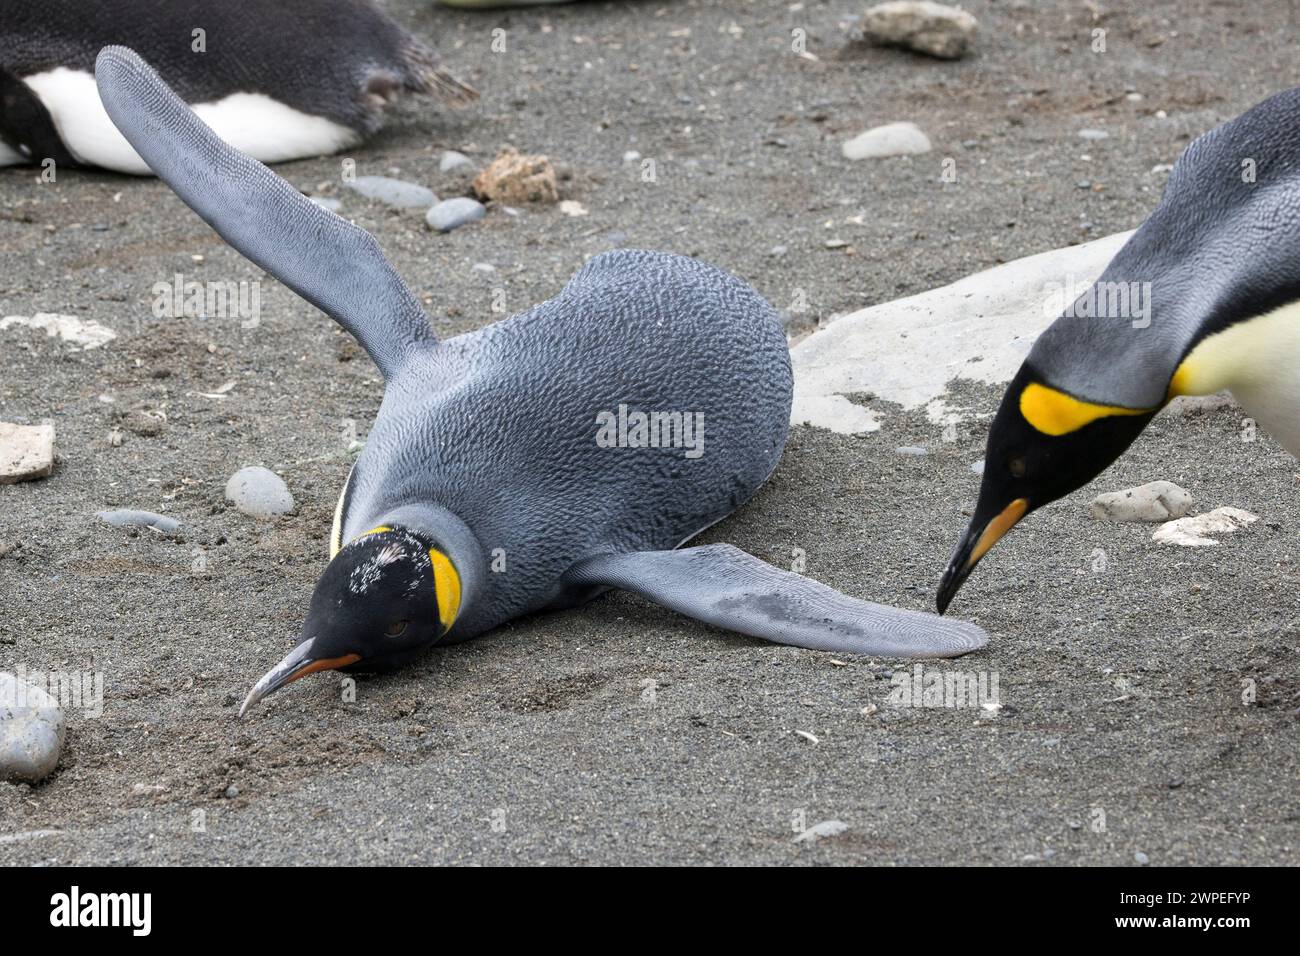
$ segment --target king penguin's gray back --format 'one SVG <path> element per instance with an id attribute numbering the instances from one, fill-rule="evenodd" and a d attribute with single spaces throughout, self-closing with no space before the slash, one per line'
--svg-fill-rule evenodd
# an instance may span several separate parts
<path id="1" fill-rule="evenodd" d="M 596 553 L 671 549 L 733 511 L 755 492 L 779 462 L 788 430 L 793 383 L 788 348 L 776 311 L 754 289 L 732 275 L 688 257 L 638 250 L 618 250 L 592 258 L 556 297 L 493 326 L 442 342 L 390 382 L 383 412 L 358 464 L 355 495 L 365 512 L 379 513 L 405 499 L 437 500 L 467 523 L 487 552 L 499 549 L 509 573 L 486 575 L 492 594 L 482 607 L 501 620 L 550 604 L 560 597 L 558 579 L 573 562 Z M 690 459 L 682 447 L 602 447 L 597 440 L 601 413 L 619 416 L 620 404 L 630 411 L 678 413 L 703 422 L 702 453 Z M 465 622 L 467 632 L 496 622 Z M 360 533 L 358 514 L 344 532 Z"/>

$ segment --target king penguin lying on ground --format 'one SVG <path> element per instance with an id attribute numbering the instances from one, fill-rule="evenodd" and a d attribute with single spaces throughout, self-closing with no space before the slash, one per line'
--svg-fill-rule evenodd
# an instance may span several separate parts
<path id="1" fill-rule="evenodd" d="M 336 320 L 357 338 L 386 379 L 386 391 L 368 441 L 346 481 L 337 507 L 331 559 L 316 587 L 297 646 L 252 689 L 240 713 L 275 689 L 316 670 L 399 666 L 436 644 L 463 641 L 529 612 L 578 605 L 611 586 L 627 589 L 706 623 L 773 641 L 816 649 L 900 657 L 949 657 L 983 646 L 987 636 L 975 625 L 859 601 L 723 544 L 675 550 L 751 497 L 780 460 L 788 429 L 793 382 L 785 338 L 772 306 L 742 281 L 690 258 L 644 251 L 611 252 L 588 261 L 557 297 L 500 323 L 438 343 L 422 309 L 366 232 L 313 204 L 264 166 L 224 144 L 135 53 L 117 46 L 99 54 L 96 73 L 103 103 L 116 125 L 162 179 L 235 248 Z M 608 447 L 597 436 L 628 409 L 704 423 L 690 447 Z"/>
<path id="2" fill-rule="evenodd" d="M 943 612 L 976 564 L 1005 533 L 1031 511 L 1084 486 L 1118 458 L 1167 402 L 1180 395 L 1206 395 L 1225 389 L 1292 454 L 1300 455 L 1300 164 L 1300 88 L 1276 95 L 1193 141 L 1176 162 L 1158 206 L 1079 301 L 1090 305 L 1058 319 L 1039 338 L 1007 390 L 991 426 L 978 505 L 940 583 L 936 606 Z"/>
<path id="3" fill-rule="evenodd" d="M 145 54 L 220 138 L 266 163 L 328 154 L 352 146 L 381 127 L 384 109 L 403 91 L 434 94 L 447 103 L 462 104 L 478 94 L 438 67 L 436 54 L 367 0 L 91 0 L 4 0 L 0 14 L 0 166 L 53 160 L 59 165 L 91 165 L 133 174 L 149 174 L 148 166 L 115 129 L 99 102 L 92 73 L 97 53 L 108 44 L 126 44 Z"/>

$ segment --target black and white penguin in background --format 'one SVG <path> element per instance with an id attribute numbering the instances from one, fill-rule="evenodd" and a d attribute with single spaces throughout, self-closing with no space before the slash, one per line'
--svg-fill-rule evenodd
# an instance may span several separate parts
<path id="1" fill-rule="evenodd" d="M 148 175 L 152 172 L 105 114 L 94 81 L 94 60 L 103 47 L 122 43 L 142 52 L 203 121 L 230 145 L 266 163 L 325 155 L 354 146 L 382 125 L 385 108 L 403 91 L 434 95 L 450 105 L 463 105 L 478 93 L 440 68 L 435 52 L 366 0 L 5 0 L 0 15 L 0 165 L 37 164 L 48 158 L 60 165 L 97 166 L 125 173 Z"/>

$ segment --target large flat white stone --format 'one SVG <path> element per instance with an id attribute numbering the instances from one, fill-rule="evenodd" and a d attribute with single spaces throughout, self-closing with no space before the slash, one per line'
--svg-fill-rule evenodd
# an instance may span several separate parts
<path id="1" fill-rule="evenodd" d="M 993 385 L 1009 383 L 1035 340 L 1060 314 L 1065 305 L 1096 279 L 1131 233 L 1119 233 L 1090 242 L 1019 259 L 970 276 L 944 287 L 868 308 L 837 319 L 792 348 L 795 383 L 792 420 L 851 435 L 880 428 L 880 415 L 853 405 L 843 396 L 867 392 L 908 409 L 925 408 L 936 423 L 962 420 L 962 410 L 948 406 L 943 397 L 951 380 L 964 379 Z"/>

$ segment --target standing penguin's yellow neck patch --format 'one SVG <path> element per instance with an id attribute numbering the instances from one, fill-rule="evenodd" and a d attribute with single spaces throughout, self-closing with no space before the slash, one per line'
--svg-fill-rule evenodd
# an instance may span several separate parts
<path id="1" fill-rule="evenodd" d="M 1153 409 L 1132 409 L 1116 406 L 1102 405 L 1080 400 L 1063 392 L 1032 381 L 1022 392 L 1020 398 L 1020 411 L 1025 420 L 1041 433 L 1051 436 L 1060 436 L 1071 433 L 1100 418 L 1119 415 L 1140 415 L 1149 413 Z"/>

